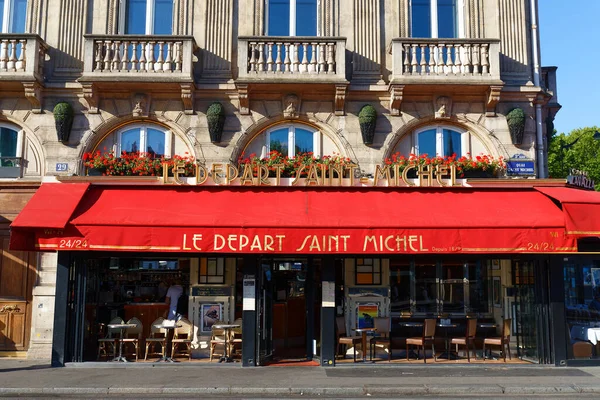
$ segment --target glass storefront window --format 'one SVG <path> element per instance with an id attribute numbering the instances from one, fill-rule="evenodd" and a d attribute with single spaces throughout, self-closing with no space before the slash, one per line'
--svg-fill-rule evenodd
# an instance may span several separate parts
<path id="1" fill-rule="evenodd" d="M 437 266 L 435 262 L 417 262 L 415 264 L 415 300 L 416 312 L 431 313 L 437 313 L 437 308 L 438 289 L 437 286 Z"/>
<path id="2" fill-rule="evenodd" d="M 411 289 L 413 285 L 412 280 L 411 266 L 409 261 L 392 261 L 390 265 L 390 278 L 391 300 L 391 313 L 398 313 L 411 310 Z"/>
<path id="3" fill-rule="evenodd" d="M 442 279 L 440 289 L 440 300 L 442 307 L 442 311 L 445 313 L 465 313 L 464 281 L 465 275 L 463 263 L 452 263 L 444 262 L 442 265 Z"/>
<path id="4" fill-rule="evenodd" d="M 488 265 L 489 261 L 486 263 L 481 261 L 467 262 L 469 302 L 469 311 L 478 314 L 483 314 L 490 313 L 490 284 L 488 271 L 489 267 Z"/>
<path id="5" fill-rule="evenodd" d="M 584 261 L 564 264 L 563 269 L 565 296 L 565 312 L 567 324 L 567 353 L 569 359 L 600 359 L 600 344 L 597 339 L 600 334 L 600 261 Z"/>

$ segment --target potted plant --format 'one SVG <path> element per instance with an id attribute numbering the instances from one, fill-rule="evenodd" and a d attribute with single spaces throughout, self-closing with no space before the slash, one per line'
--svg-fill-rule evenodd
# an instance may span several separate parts
<path id="1" fill-rule="evenodd" d="M 58 140 L 64 143 L 69 140 L 70 132 L 73 124 L 74 114 L 72 106 L 68 102 L 61 101 L 54 107 L 53 112 L 54 117 L 55 121 L 55 125 L 57 132 Z"/>
<path id="2" fill-rule="evenodd" d="M 514 108 L 506 116 L 510 134 L 513 144 L 518 145 L 522 144 L 524 133 L 526 117 L 525 112 L 520 108 Z"/>
<path id="3" fill-rule="evenodd" d="M 372 105 L 368 104 L 362 107 L 358 115 L 359 121 L 362 137 L 364 144 L 368 145 L 373 143 L 377 117 L 377 113 L 375 109 Z"/>
<path id="4" fill-rule="evenodd" d="M 213 102 L 209 107 L 207 111 L 207 116 L 208 126 L 210 137 L 212 143 L 219 143 L 221 140 L 225 119 L 225 113 L 224 108 L 221 103 L 217 102 Z"/>

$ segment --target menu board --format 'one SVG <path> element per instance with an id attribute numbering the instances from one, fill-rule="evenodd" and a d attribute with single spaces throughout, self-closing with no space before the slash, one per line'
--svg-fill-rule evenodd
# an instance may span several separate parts
<path id="1" fill-rule="evenodd" d="M 192 286 L 192 296 L 208 297 L 227 296 L 231 296 L 232 290 L 231 286 Z"/>

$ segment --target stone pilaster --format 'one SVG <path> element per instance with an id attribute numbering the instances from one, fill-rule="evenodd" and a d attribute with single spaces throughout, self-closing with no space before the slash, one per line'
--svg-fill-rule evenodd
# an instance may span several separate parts
<path id="1" fill-rule="evenodd" d="M 354 26 L 353 79 L 375 83 L 382 83 L 381 62 L 382 57 L 381 52 L 380 5 L 380 0 L 354 0 Z"/>
<path id="2" fill-rule="evenodd" d="M 51 58 L 53 61 L 53 77 L 78 75 L 82 72 L 83 66 L 83 58 L 84 38 L 87 15 L 87 8 L 88 2 L 85 0 L 61 0 L 58 12 L 58 29 L 57 42 L 55 46 L 56 51 L 51 50 Z"/>
<path id="3" fill-rule="evenodd" d="M 498 14 L 499 16 L 499 24 L 501 61 L 501 70 L 502 78 L 506 81 L 517 84 L 524 84 L 531 80 L 529 54 L 529 50 L 528 13 L 528 2 L 520 0 L 498 0 L 499 8 Z"/>
<path id="4" fill-rule="evenodd" d="M 50 360 L 51 356 L 54 319 L 54 303 L 56 287 L 56 275 L 57 253 L 40 253 L 40 259 L 38 265 L 38 280 L 33 289 L 32 308 L 31 337 L 30 345 L 27 354 L 27 359 L 39 359 Z"/>
<path id="5" fill-rule="evenodd" d="M 206 0 L 206 11 L 205 15 L 206 27 L 206 33 L 203 58 L 203 78 L 214 76 L 222 76 L 231 77 L 232 53 L 232 28 L 233 6 L 232 0 Z"/>

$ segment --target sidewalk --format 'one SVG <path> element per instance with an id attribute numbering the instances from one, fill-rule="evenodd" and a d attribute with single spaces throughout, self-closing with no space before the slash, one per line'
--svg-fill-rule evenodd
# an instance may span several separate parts
<path id="1" fill-rule="evenodd" d="M 97 363 L 77 364 L 63 368 L 52 368 L 47 364 L 22 360 L 0 359 L 0 397 L 24 395 L 45 397 L 62 395 L 81 396 L 136 395 L 158 395 L 275 397 L 294 396 L 316 397 L 413 396 L 427 395 L 432 396 L 498 396 L 509 395 L 600 396 L 600 368 L 563 368 L 540 366 L 466 366 L 462 365 L 392 366 L 370 364 L 330 368 L 312 367 L 276 367 L 242 368 L 237 364 L 201 366 L 196 365 L 190 366 L 168 364 L 127 364 Z"/>

